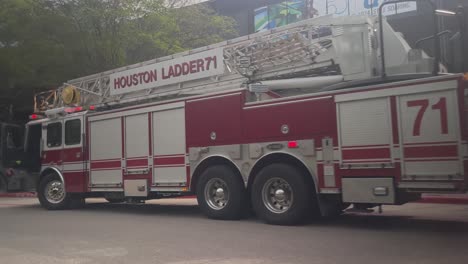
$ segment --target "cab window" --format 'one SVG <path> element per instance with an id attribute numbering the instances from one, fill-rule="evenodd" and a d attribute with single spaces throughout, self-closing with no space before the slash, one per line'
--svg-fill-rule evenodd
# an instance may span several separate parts
<path id="1" fill-rule="evenodd" d="M 22 147 L 23 142 L 22 141 L 23 137 L 22 136 L 21 129 L 18 127 L 6 127 L 6 143 L 7 149 L 21 149 Z"/>
<path id="2" fill-rule="evenodd" d="M 77 145 L 81 143 L 81 121 L 80 119 L 76 119 L 74 120 L 70 120 L 65 122 L 65 144 L 68 145 Z"/>
<path id="3" fill-rule="evenodd" d="M 62 124 L 60 123 L 52 123 L 47 125 L 47 146 L 50 147 L 48 148 L 61 146 L 62 142 Z"/>

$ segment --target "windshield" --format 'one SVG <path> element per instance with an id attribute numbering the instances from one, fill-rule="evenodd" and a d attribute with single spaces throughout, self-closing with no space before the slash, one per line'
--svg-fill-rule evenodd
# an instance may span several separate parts
<path id="1" fill-rule="evenodd" d="M 22 164 L 23 140 L 23 131 L 20 126 L 9 125 L 5 125 L 1 132 L 0 136 L 2 144 L 2 152 L 1 150 L 2 156 L 2 162 L 4 166 L 16 166 Z"/>

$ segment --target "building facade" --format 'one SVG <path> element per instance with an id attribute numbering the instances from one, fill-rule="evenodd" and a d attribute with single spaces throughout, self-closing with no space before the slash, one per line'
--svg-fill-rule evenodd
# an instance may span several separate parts
<path id="1" fill-rule="evenodd" d="M 262 0 L 213 0 L 209 2 L 218 13 L 232 17 L 237 21 L 240 35 L 247 35 L 261 30 L 265 30 L 299 21 L 304 19 L 326 15 L 344 16 L 372 14 L 377 16 L 379 6 L 387 0 Z M 433 28 L 427 25 L 433 25 L 433 18 L 430 7 L 427 3 L 403 2 L 395 5 L 388 5 L 384 8 L 383 13 L 395 30 L 401 32 L 412 47 L 418 40 L 433 35 Z M 468 2 L 464 0 L 433 0 L 437 8 L 456 11 L 459 6 L 464 6 L 465 21 L 461 21 L 455 17 L 439 17 L 439 29 L 451 31 L 441 36 L 441 61 L 453 71 L 462 71 L 460 64 L 464 63 L 465 70 L 468 69 L 468 51 L 461 55 L 464 46 L 456 43 L 456 32 L 463 31 L 468 36 L 468 21 L 466 17 L 468 13 Z M 433 54 L 433 41 L 426 41 L 420 44 L 428 54 Z"/>

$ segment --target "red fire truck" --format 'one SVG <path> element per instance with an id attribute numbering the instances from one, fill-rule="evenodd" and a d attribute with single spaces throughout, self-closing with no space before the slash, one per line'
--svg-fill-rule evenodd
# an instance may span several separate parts
<path id="1" fill-rule="evenodd" d="M 27 125 L 26 148 L 29 157 L 37 163 L 38 195 L 41 205 L 50 210 L 63 209 L 88 197 L 104 197 L 110 202 L 139 202 L 151 199 L 195 195 L 204 214 L 213 219 L 240 219 L 250 207 L 265 222 L 275 224 L 297 224 L 312 216 L 336 215 L 352 204 L 356 210 L 366 210 L 380 205 L 401 204 L 418 199 L 423 192 L 466 193 L 468 176 L 468 125 L 466 121 L 466 97 L 468 86 L 462 75 L 440 73 L 438 59 L 411 47 L 385 20 L 372 17 L 320 17 L 272 30 L 98 74 L 68 81 L 45 100 L 41 98 L 40 108 Z"/>

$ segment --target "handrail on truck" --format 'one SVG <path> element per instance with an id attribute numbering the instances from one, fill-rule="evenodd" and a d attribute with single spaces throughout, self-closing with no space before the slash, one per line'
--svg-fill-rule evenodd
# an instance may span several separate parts
<path id="1" fill-rule="evenodd" d="M 433 19 L 434 25 L 433 31 L 434 45 L 434 62 L 433 75 L 437 75 L 439 71 L 440 51 L 440 43 L 438 22 L 438 18 L 436 12 L 436 6 L 433 2 L 426 0 L 396 0 L 392 1 L 388 1 L 381 4 L 379 8 L 379 25 L 380 35 L 381 59 L 381 63 L 382 71 L 381 75 L 384 80 L 387 77 L 386 68 L 385 56 L 383 26 L 383 7 L 392 4 L 396 4 L 406 2 L 426 3 L 431 6 L 432 10 Z"/>

